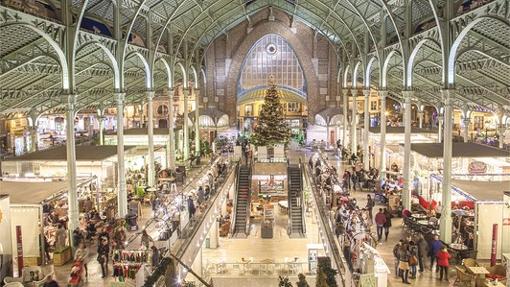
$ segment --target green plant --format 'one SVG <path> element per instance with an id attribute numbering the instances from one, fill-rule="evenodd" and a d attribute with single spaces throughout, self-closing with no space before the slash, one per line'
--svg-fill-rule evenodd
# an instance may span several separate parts
<path id="1" fill-rule="evenodd" d="M 338 273 L 336 269 L 331 268 L 331 262 L 329 257 L 319 257 L 318 259 L 317 276 L 316 287 L 337 287 L 336 279 L 335 277 Z"/>

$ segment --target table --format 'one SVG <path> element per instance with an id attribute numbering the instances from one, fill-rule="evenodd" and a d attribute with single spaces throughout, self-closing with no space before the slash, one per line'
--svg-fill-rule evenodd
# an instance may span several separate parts
<path id="1" fill-rule="evenodd" d="M 457 243 L 453 243 L 449 245 L 449 247 L 455 250 L 460 250 L 458 251 L 466 250 L 469 248 L 466 245 Z"/>
<path id="2" fill-rule="evenodd" d="M 475 278 L 476 286 L 483 286 L 483 285 L 485 281 L 485 275 L 491 273 L 484 267 L 467 267 L 467 270 L 471 273 L 475 275 Z"/>
<path id="3" fill-rule="evenodd" d="M 502 283 L 498 281 L 499 282 L 493 281 L 488 281 L 490 282 L 486 282 L 485 285 L 487 287 L 504 287 L 506 286 Z"/>
<path id="4" fill-rule="evenodd" d="M 419 220 L 422 219 L 427 219 L 428 217 L 428 216 L 424 214 L 414 213 L 415 214 L 411 214 L 411 217 Z"/>

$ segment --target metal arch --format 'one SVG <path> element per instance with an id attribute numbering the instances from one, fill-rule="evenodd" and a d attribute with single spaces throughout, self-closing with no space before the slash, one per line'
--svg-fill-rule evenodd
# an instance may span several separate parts
<path id="1" fill-rule="evenodd" d="M 445 79 L 447 75 L 446 76 L 445 70 L 447 62 L 445 54 L 447 48 L 444 42 L 443 36 L 448 30 L 448 28 L 445 32 L 440 24 L 440 17 L 438 13 L 437 8 L 435 5 L 435 0 L 428 0 L 434 19 L 439 35 L 439 39 L 440 43 L 439 48 L 440 46 L 441 55 L 443 66 L 443 72 L 441 76 L 442 78 L 442 84 L 445 85 L 446 79 Z"/>
<path id="2" fill-rule="evenodd" d="M 120 84 L 121 86 L 120 79 L 120 73 L 118 64 L 116 59 L 112 52 L 105 46 L 101 43 L 97 41 L 91 41 L 81 46 L 76 50 L 75 55 L 77 55 L 81 50 L 82 49 L 90 45 L 95 45 L 101 49 L 107 56 L 111 62 L 111 67 L 113 71 L 114 75 L 114 88 L 116 91 L 120 90 Z"/>
<path id="3" fill-rule="evenodd" d="M 16 26 L 20 26 L 25 27 L 30 29 L 45 39 L 48 43 L 54 50 L 57 55 L 59 64 L 60 64 L 62 72 L 62 86 L 64 90 L 69 90 L 70 86 L 70 77 L 66 57 L 63 51 L 60 47 L 59 44 L 54 41 L 49 35 L 42 31 L 38 28 L 26 22 L 11 22 L 0 25 L 0 29 L 4 27 Z"/>
<path id="4" fill-rule="evenodd" d="M 343 74 L 344 78 L 343 76 L 343 88 L 347 88 L 347 77 L 350 70 L 350 64 L 348 64 L 345 68 L 345 70 Z M 351 85 L 352 87 L 352 83 L 351 81 Z"/>
<path id="5" fill-rule="evenodd" d="M 146 87 L 149 91 L 150 90 L 153 88 L 152 81 L 152 76 L 150 67 L 148 62 L 145 58 L 140 52 L 136 51 L 133 51 L 126 55 L 125 60 L 126 61 L 127 60 L 134 55 L 138 57 L 141 61 L 144 67 L 143 69 L 144 69 L 146 79 Z"/>
<path id="6" fill-rule="evenodd" d="M 207 79 L 206 74 L 204 67 L 201 67 L 200 72 L 202 76 L 204 84 L 204 87 L 207 83 Z"/>
<path id="7" fill-rule="evenodd" d="M 505 25 L 510 26 L 510 22 L 503 18 L 496 16 L 482 16 L 475 19 L 464 28 L 459 34 L 452 45 L 449 56 L 448 61 L 447 71 L 448 75 L 448 85 L 454 88 L 455 84 L 456 69 L 455 64 L 457 57 L 458 48 L 464 39 L 471 29 L 479 23 L 485 20 L 495 20 L 499 21 Z"/>
<path id="8" fill-rule="evenodd" d="M 405 71 L 407 80 L 406 83 L 406 88 L 410 90 L 411 88 L 412 90 L 412 78 L 414 70 L 415 63 L 415 59 L 419 51 L 426 42 L 431 42 L 435 44 L 441 49 L 441 47 L 439 43 L 433 39 L 431 38 L 425 37 L 427 38 L 422 39 L 415 47 L 411 53 L 407 64 L 408 64 L 407 70 Z M 442 69 L 444 66 L 444 59 L 442 56 Z"/>
<path id="9" fill-rule="evenodd" d="M 399 51 L 395 50 L 392 50 L 387 56 L 384 61 L 383 68 L 381 72 L 381 88 L 386 89 L 387 87 L 387 75 L 389 62 L 394 55 L 397 54 L 402 58 L 402 56 Z"/>
<path id="10" fill-rule="evenodd" d="M 183 84 L 183 88 L 187 88 L 188 86 L 188 77 L 186 69 L 184 65 L 179 61 L 174 65 L 179 66 L 180 70 L 181 69 Z M 175 83 L 174 84 L 175 86 Z"/>
<path id="11" fill-rule="evenodd" d="M 374 56 L 370 58 L 365 69 L 365 73 L 364 86 L 367 90 L 368 89 L 370 88 L 371 72 L 373 64 L 376 60 L 379 65 L 380 65 L 380 61 L 379 61 L 377 56 Z M 379 66 L 379 71 L 381 71 L 380 67 Z M 380 85 L 381 84 L 377 85 L 380 86 Z M 379 78 L 380 80 L 380 77 Z"/>
<path id="12" fill-rule="evenodd" d="M 357 61 L 355 65 L 353 70 L 351 84 L 353 89 L 357 88 L 357 82 L 358 70 L 362 64 L 361 60 Z"/>
<path id="13" fill-rule="evenodd" d="M 182 2 L 178 4 L 176 8 L 172 11 L 172 13 L 168 19 L 166 21 L 164 25 L 162 25 L 162 29 L 157 41 L 155 45 L 155 47 L 158 47 L 168 26 L 174 19 L 173 19 L 176 13 L 186 2 L 186 0 L 183 0 Z M 197 5 L 195 1 L 195 4 L 192 9 L 196 7 Z M 147 0 L 143 0 L 144 2 Z M 150 39 L 151 41 L 153 40 L 151 39 Z"/>
<path id="14" fill-rule="evenodd" d="M 222 29 L 211 38 L 216 39 L 219 35 L 223 33 L 223 31 L 232 25 L 244 18 L 244 14 L 242 17 L 239 17 L 229 23 Z M 192 50 L 193 53 L 198 46 L 205 35 L 212 29 L 213 25 L 211 25 L 208 29 L 204 30 L 196 42 Z M 339 39 L 341 45 L 344 50 L 348 55 L 348 50 L 346 47 L 337 31 L 331 26 L 328 23 L 327 25 L 335 34 Z M 260 7 L 250 12 L 250 15 L 257 13 L 271 6 L 267 4 Z M 298 16 L 294 16 L 304 23 L 309 26 L 313 26 L 306 20 Z M 314 15 L 318 18 L 321 19 L 318 15 L 308 10 L 306 10 L 309 14 Z M 276 7 L 280 10 L 287 13 L 288 12 L 284 8 Z M 331 41 L 325 33 L 321 31 L 321 33 L 327 38 L 330 43 Z M 353 35 L 358 49 L 359 47 L 357 41 Z M 345 24 L 345 25 L 349 31 L 351 29 Z M 207 46 L 209 47 L 214 40 Z M 222 15 L 223 17 L 226 13 Z M 331 44 L 335 45 L 334 43 Z"/>
<path id="15" fill-rule="evenodd" d="M 193 78 L 193 85 L 195 89 L 198 89 L 198 75 L 196 70 L 194 66 L 192 64 L 191 67 L 190 67 Z"/>
<path id="16" fill-rule="evenodd" d="M 172 70 L 166 59 L 165 59 L 162 57 L 156 57 L 154 63 L 156 63 L 160 60 L 163 64 L 165 68 L 167 75 L 167 86 L 170 90 L 173 86 L 172 71 Z"/>

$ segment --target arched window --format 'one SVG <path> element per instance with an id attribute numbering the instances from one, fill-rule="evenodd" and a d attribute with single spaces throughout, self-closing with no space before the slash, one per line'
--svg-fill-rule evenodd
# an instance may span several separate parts
<path id="1" fill-rule="evenodd" d="M 168 113 L 168 107 L 165 105 L 161 105 L 159 106 L 158 106 L 157 110 L 157 114 L 160 116 L 166 116 Z"/>
<path id="2" fill-rule="evenodd" d="M 252 47 L 246 56 L 243 63 L 238 88 L 238 96 L 241 97 L 248 92 L 259 89 L 266 89 L 268 85 L 269 76 L 273 76 L 277 86 L 282 89 L 288 89 L 306 98 L 306 83 L 300 63 L 294 51 L 287 41 L 282 37 L 276 34 L 268 34 L 257 41 Z"/>

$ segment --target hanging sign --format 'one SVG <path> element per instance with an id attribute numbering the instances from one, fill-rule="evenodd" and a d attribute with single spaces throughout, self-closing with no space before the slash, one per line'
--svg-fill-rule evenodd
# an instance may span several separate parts
<path id="1" fill-rule="evenodd" d="M 18 225 L 16 227 L 16 238 L 17 254 L 17 258 L 18 274 L 22 274 L 22 270 L 24 265 L 23 258 L 23 253 L 22 238 L 22 234 L 21 227 L 22 226 Z"/>
<path id="2" fill-rule="evenodd" d="M 487 171 L 487 166 L 484 162 L 478 161 L 472 161 L 468 166 L 468 170 L 469 174 L 485 174 Z"/>

